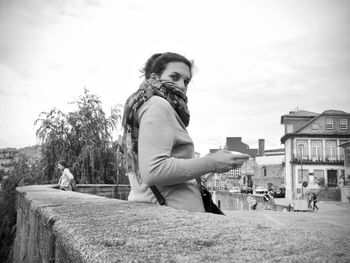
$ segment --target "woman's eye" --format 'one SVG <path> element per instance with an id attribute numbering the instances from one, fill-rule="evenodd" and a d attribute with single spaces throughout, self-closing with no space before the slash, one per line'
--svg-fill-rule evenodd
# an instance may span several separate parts
<path id="1" fill-rule="evenodd" d="M 179 76 L 175 75 L 171 76 L 171 77 L 173 81 L 178 81 L 179 80 Z"/>
<path id="2" fill-rule="evenodd" d="M 185 80 L 184 82 L 185 86 L 189 86 L 188 85 L 190 81 L 189 80 Z"/>

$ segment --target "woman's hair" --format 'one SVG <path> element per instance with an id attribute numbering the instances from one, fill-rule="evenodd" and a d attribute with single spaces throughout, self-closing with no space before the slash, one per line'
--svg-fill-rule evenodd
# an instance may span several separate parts
<path id="1" fill-rule="evenodd" d="M 188 66 L 192 76 L 193 61 L 188 60 L 188 59 L 183 56 L 176 53 L 168 52 L 164 52 L 166 53 L 157 53 L 153 55 L 149 58 L 145 64 L 144 68 L 140 71 L 145 74 L 144 75 L 146 79 L 149 79 L 152 73 L 154 73 L 160 76 L 162 74 L 166 67 L 168 63 L 173 62 L 182 62 Z"/>
<path id="2" fill-rule="evenodd" d="M 67 168 L 67 165 L 65 161 L 61 160 L 59 160 L 61 161 L 57 162 L 65 168 Z"/>

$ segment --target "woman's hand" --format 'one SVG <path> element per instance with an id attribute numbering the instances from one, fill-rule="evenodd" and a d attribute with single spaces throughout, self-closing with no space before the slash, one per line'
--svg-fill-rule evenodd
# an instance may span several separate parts
<path id="1" fill-rule="evenodd" d="M 215 172 L 219 173 L 223 173 L 233 169 L 237 169 L 239 167 L 248 159 L 249 159 L 249 155 L 238 153 L 231 153 L 230 151 L 226 150 L 220 150 L 211 155 L 211 158 L 213 158 L 215 162 Z"/>

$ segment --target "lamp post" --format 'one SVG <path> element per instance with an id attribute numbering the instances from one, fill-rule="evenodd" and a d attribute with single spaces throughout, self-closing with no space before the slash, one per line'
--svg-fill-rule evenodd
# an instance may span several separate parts
<path id="1" fill-rule="evenodd" d="M 303 182 L 304 184 L 303 177 L 303 152 L 304 144 L 299 144 L 301 159 L 300 160 L 301 169 L 301 173 L 302 189 L 301 187 L 302 193 L 302 199 L 304 198 L 303 187 L 304 189 Z"/>

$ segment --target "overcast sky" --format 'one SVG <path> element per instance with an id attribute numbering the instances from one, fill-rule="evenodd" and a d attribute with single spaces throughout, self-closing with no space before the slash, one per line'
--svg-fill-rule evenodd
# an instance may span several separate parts
<path id="1" fill-rule="evenodd" d="M 69 103 L 82 94 L 85 87 L 100 97 L 106 112 L 114 105 L 125 102 L 127 96 L 137 89 L 141 81 L 139 69 L 152 54 L 167 51 L 177 52 L 195 61 L 196 67 L 194 76 L 188 92 L 191 121 L 188 129 L 198 152 L 205 154 L 211 148 L 217 148 L 225 143 L 226 137 L 239 137 L 252 148 L 257 148 L 258 138 L 265 138 L 267 149 L 284 147 L 279 143 L 284 131 L 279 117 L 297 108 L 320 113 L 330 109 L 350 111 L 350 1 L 342 0 L 289 1 L 266 0 L 246 1 L 214 0 L 210 1 L 120 0 L 59 1 L 37 0 L 0 0 L 0 147 L 22 147 L 36 144 L 34 123 L 40 112 L 56 107 L 67 113 L 74 108 Z"/>

